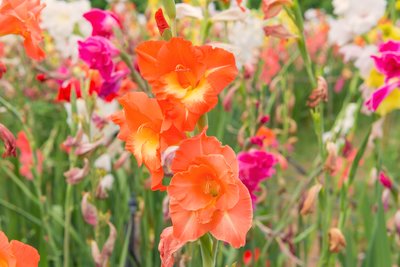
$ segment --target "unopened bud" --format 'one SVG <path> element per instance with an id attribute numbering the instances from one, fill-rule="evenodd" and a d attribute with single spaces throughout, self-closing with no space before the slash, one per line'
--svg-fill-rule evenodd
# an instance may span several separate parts
<path id="1" fill-rule="evenodd" d="M 66 172 L 64 173 L 67 183 L 72 184 L 76 184 L 80 182 L 82 180 L 88 175 L 90 170 L 90 166 L 89 162 L 87 158 L 84 159 L 84 164 L 83 168 L 72 168 Z"/>
<path id="2" fill-rule="evenodd" d="M 328 100 L 328 88 L 326 80 L 321 76 L 319 78 L 318 76 L 318 81 L 317 88 L 314 89 L 309 97 L 309 101 L 308 99 L 307 104 L 310 108 L 314 108 L 319 105 L 320 102 L 327 102 Z"/>
<path id="3" fill-rule="evenodd" d="M 91 225 L 96 226 L 98 222 L 98 219 L 97 210 L 95 206 L 89 203 L 88 199 L 90 195 L 91 194 L 87 192 L 85 193 L 84 193 L 81 204 L 81 209 L 83 217 L 86 223 L 90 224 Z"/>
<path id="4" fill-rule="evenodd" d="M 302 216 L 313 212 L 314 207 L 320 191 L 322 187 L 322 185 L 320 184 L 315 184 L 315 185 L 311 187 L 307 193 L 306 197 L 304 201 L 300 212 Z"/>
<path id="5" fill-rule="evenodd" d="M 0 138 L 3 142 L 4 144 L 5 150 L 2 156 L 3 158 L 8 157 L 15 157 L 16 155 L 16 140 L 14 135 L 9 131 L 7 127 L 0 123 Z"/>
<path id="6" fill-rule="evenodd" d="M 400 234 L 400 210 L 399 210 L 395 213 L 394 220 L 394 221 L 397 233 L 398 233 L 399 236 Z"/>
<path id="7" fill-rule="evenodd" d="M 379 180 L 382 185 L 386 188 L 390 190 L 392 187 L 392 182 L 390 178 L 384 173 L 386 172 L 381 171 L 379 174 Z"/>
<path id="8" fill-rule="evenodd" d="M 345 238 L 342 233 L 340 229 L 336 228 L 331 228 L 329 231 L 329 251 L 333 253 L 337 253 L 341 251 L 342 249 L 346 247 L 346 242 Z"/>
<path id="9" fill-rule="evenodd" d="M 155 18 L 158 29 L 160 34 L 163 38 L 164 40 L 168 41 L 172 36 L 172 35 L 171 31 L 166 32 L 166 30 L 169 30 L 170 28 L 164 16 L 163 10 L 160 8 L 156 11 L 155 16 Z M 164 37 L 164 33 L 166 33 L 165 38 Z M 167 38 L 168 37 L 170 38 Z"/>
<path id="10" fill-rule="evenodd" d="M 0 61 L 0 79 L 2 78 L 3 74 L 7 72 L 7 69 L 4 63 Z"/>
<path id="11" fill-rule="evenodd" d="M 264 15 L 264 19 L 269 19 L 278 15 L 281 11 L 283 7 L 283 6 L 292 4 L 291 3 L 291 0 L 264 0 L 262 3 L 262 8 Z"/>
<path id="12" fill-rule="evenodd" d="M 387 211 L 389 208 L 389 202 L 391 194 L 391 191 L 389 189 L 385 188 L 382 193 L 382 202 L 384 210 Z"/>
<path id="13" fill-rule="evenodd" d="M 334 175 L 337 169 L 337 161 L 338 155 L 337 148 L 335 144 L 331 142 L 328 142 L 327 145 L 327 149 L 328 155 L 325 162 L 324 167 L 324 169 L 330 173 L 330 175 Z"/>
<path id="14" fill-rule="evenodd" d="M 177 146 L 170 146 L 162 153 L 161 158 L 161 164 L 162 164 L 165 175 L 171 175 L 172 177 L 173 173 L 171 167 L 173 159 L 174 159 L 176 150 L 180 147 Z"/>

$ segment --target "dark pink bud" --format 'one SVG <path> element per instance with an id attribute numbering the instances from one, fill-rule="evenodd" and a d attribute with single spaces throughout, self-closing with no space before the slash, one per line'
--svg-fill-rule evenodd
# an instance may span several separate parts
<path id="1" fill-rule="evenodd" d="M 391 189 L 392 187 L 392 182 L 390 178 L 382 171 L 379 174 L 379 180 L 382 185 L 386 188 Z"/>

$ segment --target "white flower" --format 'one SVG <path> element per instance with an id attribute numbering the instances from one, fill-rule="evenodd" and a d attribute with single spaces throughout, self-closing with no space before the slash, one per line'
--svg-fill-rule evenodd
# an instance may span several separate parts
<path id="1" fill-rule="evenodd" d="M 111 172 L 111 156 L 108 154 L 103 154 L 99 157 L 98 157 L 94 163 L 94 166 L 97 168 L 105 170 L 107 172 Z"/>
<path id="2" fill-rule="evenodd" d="M 374 67 L 374 62 L 371 56 L 377 53 L 378 49 L 376 45 L 368 45 L 363 47 L 356 45 L 352 44 L 348 44 L 340 48 L 340 53 L 344 55 L 344 59 L 346 62 L 349 61 L 354 60 L 354 64 L 359 70 L 361 75 L 364 79 L 368 77 L 371 71 Z"/>
<path id="3" fill-rule="evenodd" d="M 386 0 L 365 0 L 361 1 L 357 0 L 334 0 L 333 2 L 335 14 L 339 16 L 339 18 L 330 21 L 331 31 L 330 29 L 329 38 L 330 42 L 342 45 L 350 41 L 354 37 L 365 33 L 375 26 L 381 17 L 384 15 L 386 7 Z"/>
<path id="4" fill-rule="evenodd" d="M 181 19 L 185 17 L 189 17 L 199 19 L 203 19 L 203 15 L 201 7 L 196 7 L 189 4 L 183 3 L 180 3 L 176 4 L 176 15 L 177 19 Z"/>
<path id="5" fill-rule="evenodd" d="M 229 29 L 228 37 L 230 44 L 231 44 L 238 49 L 234 49 L 235 53 L 236 63 L 239 68 L 247 64 L 255 64 L 260 52 L 260 48 L 263 44 L 264 38 L 263 24 L 262 20 L 254 16 L 250 13 L 248 13 L 246 19 L 242 21 L 236 21 Z"/>
<path id="6" fill-rule="evenodd" d="M 238 7 L 231 7 L 227 9 L 222 11 L 215 14 L 211 17 L 211 20 L 215 22 L 220 21 L 236 21 L 245 20 L 247 16 L 247 12 L 245 12 Z"/>
<path id="7" fill-rule="evenodd" d="M 107 175 L 103 177 L 100 183 L 100 187 L 101 186 L 103 190 L 108 191 L 111 189 L 112 189 L 113 181 L 114 183 L 114 178 L 112 174 L 107 174 Z"/>
<path id="8" fill-rule="evenodd" d="M 350 0 L 333 0 L 334 13 L 337 15 L 345 15 L 348 11 L 350 7 Z"/>
<path id="9" fill-rule="evenodd" d="M 84 13 L 90 10 L 90 2 L 86 0 L 81 0 L 69 2 L 54 0 L 43 0 L 46 5 L 41 16 L 43 29 L 45 29 L 54 40 L 56 49 L 59 51 L 61 56 L 66 57 L 72 56 L 76 60 L 77 46 L 74 42 L 76 42 L 79 35 L 86 36 L 90 35 L 91 29 L 90 23 L 83 18 Z"/>

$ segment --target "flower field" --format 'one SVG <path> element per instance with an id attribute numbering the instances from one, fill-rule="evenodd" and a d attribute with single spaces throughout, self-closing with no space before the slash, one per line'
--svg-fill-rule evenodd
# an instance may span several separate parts
<path id="1" fill-rule="evenodd" d="M 0 202 L 0 267 L 88 267 L 174 267 L 315 267 L 400 267 L 400 126 L 400 1 L 396 0 L 182 0 L 0 0 Z"/>

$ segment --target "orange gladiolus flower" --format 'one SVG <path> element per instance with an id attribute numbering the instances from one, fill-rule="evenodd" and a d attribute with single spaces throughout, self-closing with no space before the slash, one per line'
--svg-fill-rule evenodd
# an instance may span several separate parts
<path id="1" fill-rule="evenodd" d="M 0 36 L 11 34 L 21 35 L 24 39 L 24 46 L 28 56 L 36 60 L 41 60 L 45 57 L 45 53 L 39 46 L 39 44 L 43 38 L 42 35 L 42 31 L 39 26 L 39 17 L 41 10 L 46 6 L 40 3 L 40 0 L 3 0 L 0 6 Z"/>
<path id="2" fill-rule="evenodd" d="M 218 94 L 236 78 L 237 70 L 233 54 L 222 49 L 209 46 L 193 46 L 192 43 L 181 38 L 173 38 L 169 41 L 148 41 L 143 43 L 136 48 L 138 56 L 138 63 L 140 71 L 143 77 L 152 85 L 152 89 L 157 99 L 166 118 L 163 128 L 168 128 L 173 123 L 178 129 L 186 131 L 192 131 L 201 115 L 211 110 L 218 103 Z"/>
<path id="3" fill-rule="evenodd" d="M 13 240 L 9 243 L 7 236 L 0 230 L 0 266 L 15 267 L 37 267 L 40 259 L 40 255 L 38 253 L 36 249 L 17 240 Z"/>
<path id="4" fill-rule="evenodd" d="M 152 190 L 165 190 L 165 186 L 162 185 L 162 179 L 164 175 L 163 169 L 161 163 L 161 153 L 169 146 L 177 144 L 181 140 L 185 138 L 185 135 L 174 127 L 165 130 L 161 129 L 163 121 L 163 115 L 160 107 L 156 99 L 152 99 L 142 92 L 129 92 L 118 100 L 123 107 L 123 112 L 117 112 L 111 118 L 114 122 L 120 126 L 120 132 L 118 138 L 126 142 L 126 149 L 135 155 L 138 165 L 145 164 L 152 176 Z"/>
<path id="5" fill-rule="evenodd" d="M 173 225 L 173 234 L 176 239 L 182 242 L 194 241 L 209 231 L 217 239 L 227 242 L 236 248 L 243 246 L 246 239 L 246 235 L 252 224 L 252 206 L 249 192 L 238 177 L 238 163 L 234 152 L 229 146 L 224 146 L 214 137 L 207 137 L 204 132 L 193 138 L 182 141 L 172 164 L 172 171 L 175 173 L 167 190 L 170 198 L 170 214 Z"/>

